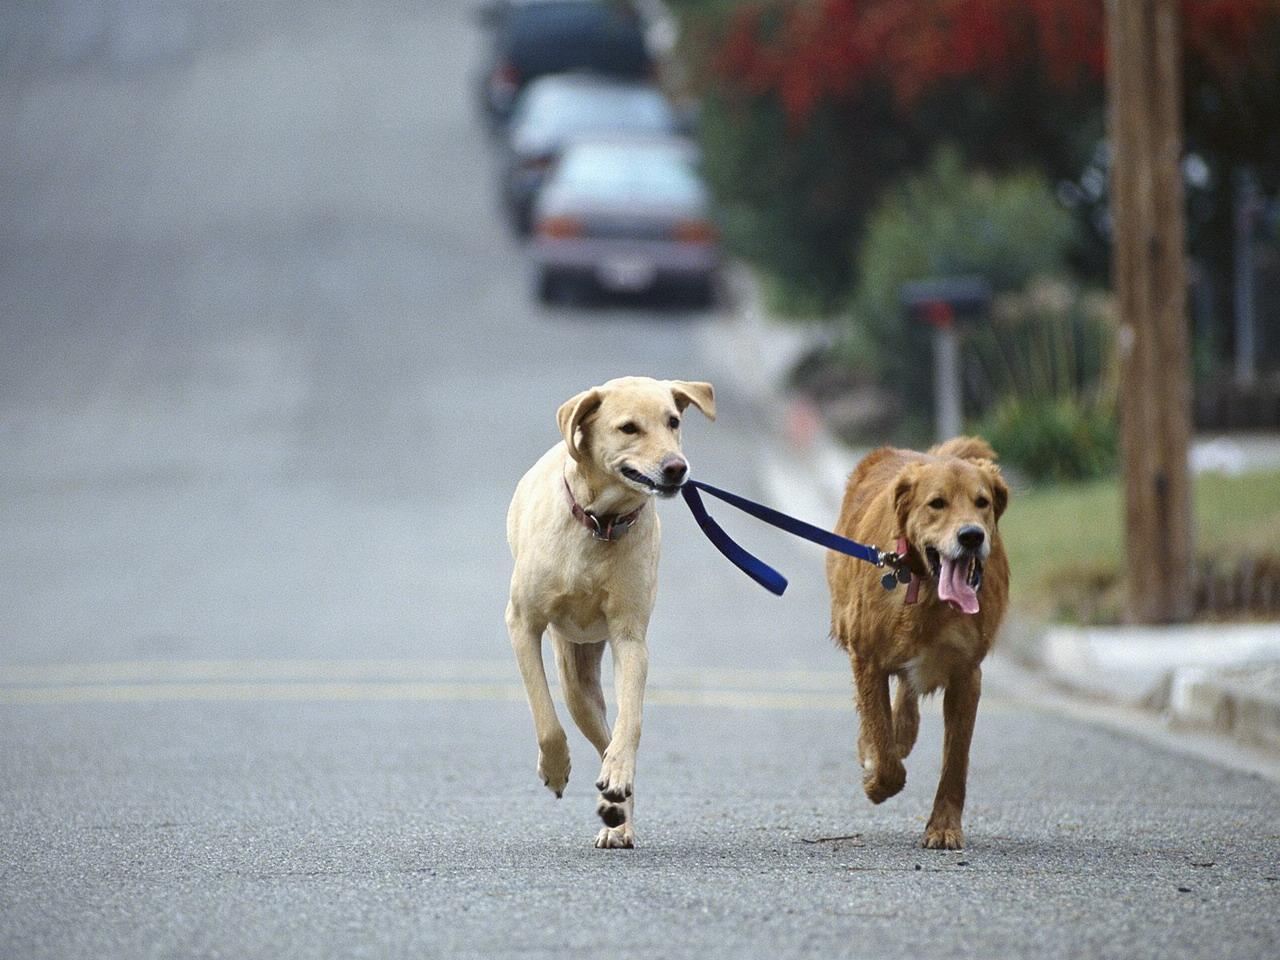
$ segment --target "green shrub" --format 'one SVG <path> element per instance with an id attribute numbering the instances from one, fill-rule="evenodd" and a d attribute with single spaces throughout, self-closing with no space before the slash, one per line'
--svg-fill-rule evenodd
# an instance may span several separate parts
<path id="1" fill-rule="evenodd" d="M 1065 274 L 1067 257 L 1077 232 L 1072 216 L 1058 204 L 1047 181 L 1039 174 L 1027 173 L 998 178 L 966 171 L 957 150 L 943 149 L 925 172 L 907 179 L 882 202 L 870 218 L 857 265 L 858 282 L 850 316 L 850 336 L 865 350 L 886 384 L 923 399 L 927 408 L 931 408 L 931 331 L 906 317 L 899 301 L 900 287 L 907 282 L 951 275 L 982 275 L 996 292 L 1022 289 L 1034 276 Z"/>
<path id="2" fill-rule="evenodd" d="M 1009 397 L 972 428 L 994 446 L 1003 460 L 1015 465 L 1033 479 L 1041 481 L 1077 481 L 1107 475 L 1116 465 L 1118 436 L 1114 412 L 1081 401 L 1079 397 L 1050 397 L 1032 398 Z"/>
<path id="3" fill-rule="evenodd" d="M 1116 413 L 1118 370 L 1114 349 L 1115 318 L 1111 299 L 1103 295 L 1082 293 L 1071 283 L 1036 279 L 1021 292 L 1002 295 L 994 302 L 989 323 L 970 332 L 963 343 L 970 393 L 984 412 L 972 428 L 988 438 L 1006 461 L 1012 463 L 1034 480 L 1075 481 L 1106 475 L 1115 468 L 1118 440 Z"/>

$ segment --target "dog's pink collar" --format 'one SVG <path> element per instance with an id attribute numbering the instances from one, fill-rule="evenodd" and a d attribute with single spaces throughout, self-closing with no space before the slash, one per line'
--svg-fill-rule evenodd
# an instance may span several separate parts
<path id="1" fill-rule="evenodd" d="M 565 491 L 572 514 L 576 520 L 590 531 L 595 539 L 605 541 L 615 541 L 621 538 L 635 522 L 644 507 L 644 503 L 630 513 L 623 515 L 598 515 L 581 507 L 576 500 L 566 477 L 562 477 Z"/>
<path id="2" fill-rule="evenodd" d="M 922 578 L 912 570 L 910 576 L 904 603 L 910 605 L 917 602 Z M 896 545 L 896 551 L 899 557 L 908 558 L 909 545 L 905 537 L 898 537 Z"/>

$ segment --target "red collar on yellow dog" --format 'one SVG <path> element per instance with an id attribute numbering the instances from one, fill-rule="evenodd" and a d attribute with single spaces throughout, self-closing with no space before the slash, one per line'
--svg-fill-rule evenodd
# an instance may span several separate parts
<path id="1" fill-rule="evenodd" d="M 589 530 L 595 539 L 603 541 L 615 541 L 621 538 L 632 526 L 644 508 L 643 502 L 636 510 L 624 515 L 598 515 L 581 507 L 576 500 L 566 478 L 562 478 L 566 495 L 574 518 Z"/>

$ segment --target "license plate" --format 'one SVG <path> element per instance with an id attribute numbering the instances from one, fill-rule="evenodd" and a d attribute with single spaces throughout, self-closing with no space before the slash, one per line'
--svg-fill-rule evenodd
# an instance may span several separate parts
<path id="1" fill-rule="evenodd" d="M 622 291 L 633 291 L 645 289 L 653 283 L 656 273 L 656 269 L 653 264 L 645 260 L 621 258 L 607 261 L 600 266 L 598 273 L 601 284 L 612 289 Z"/>

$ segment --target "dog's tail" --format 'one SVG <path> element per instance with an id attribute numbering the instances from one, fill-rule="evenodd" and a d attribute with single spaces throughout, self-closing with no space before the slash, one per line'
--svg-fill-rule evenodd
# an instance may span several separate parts
<path id="1" fill-rule="evenodd" d="M 967 436 L 957 436 L 931 448 L 928 453 L 935 456 L 944 457 L 954 457 L 967 460 L 984 460 L 995 461 L 999 458 L 987 441 L 979 437 Z"/>

